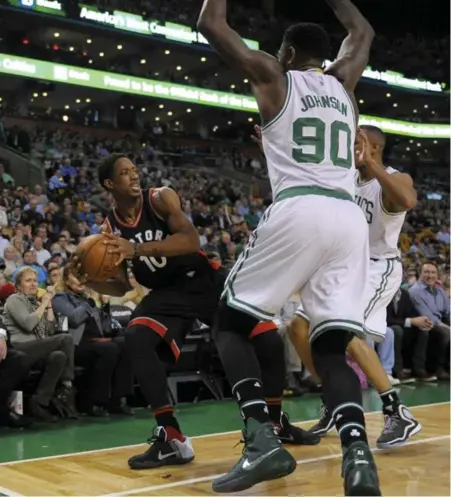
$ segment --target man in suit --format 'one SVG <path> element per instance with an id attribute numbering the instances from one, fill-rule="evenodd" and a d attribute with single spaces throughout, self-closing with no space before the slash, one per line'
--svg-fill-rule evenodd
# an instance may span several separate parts
<path id="1" fill-rule="evenodd" d="M 392 301 L 387 308 L 387 325 L 395 332 L 395 365 L 394 369 L 399 380 L 404 383 L 410 381 L 410 375 L 403 371 L 403 351 L 408 353 L 409 355 L 405 365 L 413 368 L 416 377 L 424 381 L 432 381 L 436 378 L 426 372 L 426 355 L 428 340 L 428 333 L 432 328 L 432 323 L 427 316 L 420 316 L 414 306 L 409 293 L 407 289 L 399 289 Z"/>

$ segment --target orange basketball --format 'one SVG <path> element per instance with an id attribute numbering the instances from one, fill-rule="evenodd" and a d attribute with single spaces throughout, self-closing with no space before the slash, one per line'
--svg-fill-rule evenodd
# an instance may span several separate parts
<path id="1" fill-rule="evenodd" d="M 83 240 L 78 247 L 76 255 L 78 256 L 81 266 L 80 273 L 88 275 L 88 280 L 96 282 L 102 282 L 114 277 L 119 272 L 119 266 L 115 266 L 119 258 L 119 254 L 108 254 L 108 246 L 104 244 L 105 237 L 101 234 L 96 235 L 92 235 Z"/>

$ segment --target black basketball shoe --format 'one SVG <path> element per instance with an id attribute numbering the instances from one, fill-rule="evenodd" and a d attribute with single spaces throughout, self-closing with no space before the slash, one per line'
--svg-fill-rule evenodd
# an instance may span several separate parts
<path id="1" fill-rule="evenodd" d="M 344 452 L 343 456 L 342 471 L 342 475 L 344 479 L 344 490 L 346 496 L 381 496 L 377 471 L 373 456 L 369 447 L 365 442 L 360 441 L 356 441 L 349 446 Z"/>
<path id="2" fill-rule="evenodd" d="M 308 430 L 310 433 L 315 434 L 321 437 L 325 436 L 328 433 L 334 429 L 335 423 L 331 415 L 331 414 L 323 402 L 320 409 L 320 418 L 318 422 Z"/>
<path id="3" fill-rule="evenodd" d="M 187 464 L 193 460 L 195 455 L 190 441 L 187 437 L 182 441 L 175 439 L 168 440 L 167 429 L 161 426 L 157 426 L 154 430 L 153 437 L 147 441 L 151 445 L 144 453 L 131 457 L 128 461 L 129 467 L 135 470 L 157 468 L 162 466 Z"/>
<path id="4" fill-rule="evenodd" d="M 279 440 L 284 444 L 301 445 L 316 445 L 320 443 L 320 436 L 312 432 L 307 431 L 290 423 L 289 420 L 288 414 L 282 411 L 280 422 L 280 426 L 277 426 L 276 429 L 278 433 Z"/>
<path id="5" fill-rule="evenodd" d="M 213 490 L 218 493 L 228 493 L 242 491 L 264 481 L 281 478 L 290 474 L 296 469 L 296 462 L 292 455 L 284 449 L 281 442 L 278 438 L 274 425 L 270 422 L 262 424 L 251 418 L 247 422 L 247 427 L 243 432 L 244 444 L 243 453 L 239 460 L 231 470 L 225 475 L 214 480 L 212 486 Z"/>
<path id="6" fill-rule="evenodd" d="M 376 443 L 378 448 L 383 449 L 402 446 L 413 436 L 421 431 L 422 427 L 420 424 L 403 404 L 399 404 L 392 413 L 389 409 L 384 409 L 385 424 L 381 434 Z"/>

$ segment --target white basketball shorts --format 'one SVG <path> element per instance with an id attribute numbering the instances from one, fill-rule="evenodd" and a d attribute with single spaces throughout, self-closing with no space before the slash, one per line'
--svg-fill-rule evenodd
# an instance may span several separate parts
<path id="1" fill-rule="evenodd" d="M 365 306 L 364 319 L 365 337 L 376 342 L 382 342 L 385 337 L 387 326 L 387 307 L 394 297 L 402 282 L 402 265 L 399 258 L 393 258 L 389 259 L 370 260 L 368 278 L 365 288 Z M 310 319 L 302 302 L 295 314 L 309 322 Z"/>
<path id="2" fill-rule="evenodd" d="M 377 342 L 383 341 L 386 333 L 387 325 L 387 307 L 394 297 L 402 282 L 402 277 L 403 273 L 402 264 L 399 258 L 370 260 L 369 271 L 369 276 L 366 287 L 365 294 L 365 307 L 364 318 L 365 330 L 368 337 Z"/>
<path id="3" fill-rule="evenodd" d="M 293 293 L 300 291 L 305 311 L 311 320 L 311 340 L 331 329 L 343 328 L 358 334 L 362 334 L 365 282 L 368 276 L 368 227 L 362 211 L 351 199 L 332 197 L 336 192 L 313 188 L 292 188 L 289 196 L 276 202 L 268 208 L 228 277 L 223 294 L 230 306 L 250 314 L 259 320 L 270 321 Z"/>

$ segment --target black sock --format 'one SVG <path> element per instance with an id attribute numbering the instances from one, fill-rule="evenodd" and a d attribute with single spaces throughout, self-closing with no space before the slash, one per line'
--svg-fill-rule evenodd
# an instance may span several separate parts
<path id="1" fill-rule="evenodd" d="M 242 380 L 232 387 L 232 392 L 236 397 L 239 405 L 240 411 L 244 421 L 247 421 L 247 419 L 252 418 L 262 423 L 269 421 L 269 413 L 267 404 L 263 397 L 263 390 L 261 380 L 254 378 L 248 378 L 243 380 Z"/>
<path id="2" fill-rule="evenodd" d="M 393 388 L 385 392 L 379 394 L 383 404 L 383 410 L 384 414 L 392 414 L 396 412 L 397 408 L 401 402 L 397 394 Z"/>
<path id="3" fill-rule="evenodd" d="M 172 405 L 168 405 L 153 409 L 153 413 L 156 420 L 158 426 L 166 427 L 170 426 L 179 432 L 181 432 L 179 424 L 177 420 L 174 415 L 174 410 Z"/>
<path id="4" fill-rule="evenodd" d="M 281 423 L 282 405 L 282 398 L 277 399 L 275 398 L 265 398 L 268 407 L 269 415 L 269 416 L 271 420 L 275 425 L 280 425 Z"/>
<path id="5" fill-rule="evenodd" d="M 340 437 L 341 441 L 343 447 L 347 447 L 354 442 L 359 440 L 368 443 L 365 427 L 365 421 L 363 407 L 357 403 L 349 402 L 340 405 L 334 409 L 333 414 L 335 425 Z"/>
<path id="6" fill-rule="evenodd" d="M 323 396 L 325 404 L 334 419 L 336 427 L 339 433 L 342 445 L 345 448 L 355 441 L 362 441 L 367 442 L 364 413 L 362 405 L 362 394 L 359 380 L 353 369 L 346 363 L 346 348 L 351 336 L 347 331 L 338 329 L 325 332 L 312 342 L 312 354 L 316 370 L 322 379 L 323 389 Z"/>

